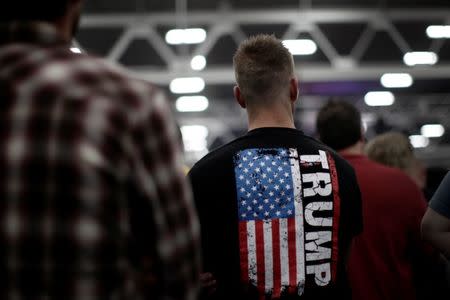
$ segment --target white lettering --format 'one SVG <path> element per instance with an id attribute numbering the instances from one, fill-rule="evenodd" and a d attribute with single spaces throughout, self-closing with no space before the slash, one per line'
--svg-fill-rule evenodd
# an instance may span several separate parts
<path id="1" fill-rule="evenodd" d="M 305 210 L 305 218 L 308 224 L 312 226 L 332 226 L 333 221 L 331 217 L 328 218 L 314 217 L 313 214 L 315 211 L 332 210 L 333 208 L 333 203 L 331 202 L 313 202 L 306 205 Z"/>
<path id="2" fill-rule="evenodd" d="M 313 274 L 315 274 L 315 283 L 319 286 L 327 286 L 331 279 L 330 263 L 325 263 L 325 264 L 309 266 L 307 266 L 307 273 L 308 275 Z"/>
<path id="3" fill-rule="evenodd" d="M 300 156 L 300 160 L 303 162 L 312 163 L 316 162 L 320 162 L 322 166 L 323 169 L 329 169 L 329 166 L 327 156 L 325 151 L 319 150 L 319 155 L 304 155 Z"/>
<path id="4" fill-rule="evenodd" d="M 321 196 L 329 196 L 332 192 L 331 178 L 329 173 L 325 173 L 319 172 L 320 173 L 307 174 L 303 174 L 302 178 L 304 183 L 312 183 L 313 186 L 310 188 L 304 188 L 304 195 L 305 197 L 309 197 L 314 196 L 318 194 Z M 324 187 L 321 186 L 320 182 L 324 182 Z"/>
<path id="5" fill-rule="evenodd" d="M 325 243 L 331 241 L 332 235 L 330 231 L 320 231 L 316 232 L 308 232 L 306 235 L 306 240 L 311 242 L 306 243 L 305 248 L 307 251 L 311 251 L 314 253 L 306 253 L 306 261 L 314 261 L 323 259 L 327 259 L 331 258 L 331 249 L 325 247 L 319 246 Z"/>

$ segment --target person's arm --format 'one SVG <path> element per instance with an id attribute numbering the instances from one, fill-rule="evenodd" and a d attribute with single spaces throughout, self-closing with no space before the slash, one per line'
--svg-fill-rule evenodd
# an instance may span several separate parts
<path id="1" fill-rule="evenodd" d="M 444 255 L 448 258 L 450 258 L 450 219 L 438 213 L 431 208 L 428 208 L 423 218 L 421 226 L 422 237 L 431 244 Z"/>
<path id="2" fill-rule="evenodd" d="M 442 253 L 447 257 L 450 257 L 450 173 L 448 173 L 441 183 L 437 191 L 431 200 L 428 208 L 422 220 L 421 228 L 422 236 L 424 239 L 428 241 Z"/>
<path id="3" fill-rule="evenodd" d="M 211 224 L 211 211 L 214 210 L 210 205 L 209 197 L 207 192 L 208 190 L 205 186 L 205 182 L 204 173 L 198 170 L 198 166 L 196 165 L 188 172 L 187 176 L 190 181 L 194 197 L 194 201 L 201 225 L 201 233 L 202 239 L 201 243 L 202 247 L 202 265 L 203 269 L 200 275 L 200 285 L 201 283 L 200 299 L 209 299 L 217 290 L 217 279 L 214 273 L 215 268 L 211 264 L 216 260 L 211 258 L 211 254 L 216 252 L 213 248 L 216 243 L 214 238 L 217 233 L 213 224 Z"/>
<path id="4" fill-rule="evenodd" d="M 149 260 L 153 272 L 146 272 L 144 265 L 137 266 L 144 268 L 144 273 L 155 273 L 158 293 L 161 293 L 162 299 L 197 299 L 200 269 L 199 224 L 193 202 L 190 188 L 183 172 L 182 156 L 180 146 L 177 140 L 177 130 L 165 97 L 159 90 L 148 101 L 147 107 L 141 109 L 140 115 L 133 128 L 131 142 L 132 161 L 131 170 L 134 180 L 133 186 L 137 189 L 140 197 L 128 200 L 134 202 L 134 210 L 130 214 L 138 219 L 131 231 L 137 240 L 136 244 L 138 248 L 138 264 Z"/>

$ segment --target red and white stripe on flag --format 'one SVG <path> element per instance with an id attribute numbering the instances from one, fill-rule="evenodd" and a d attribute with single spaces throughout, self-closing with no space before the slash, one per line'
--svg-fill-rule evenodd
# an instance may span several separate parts
<path id="1" fill-rule="evenodd" d="M 298 154 L 296 149 L 289 149 L 290 176 L 292 176 L 294 203 L 294 213 L 292 217 L 284 218 L 261 219 L 249 220 L 241 220 L 239 224 L 240 237 L 241 265 L 241 276 L 243 281 L 249 281 L 258 287 L 260 295 L 271 294 L 273 298 L 278 298 L 285 289 L 293 289 L 288 292 L 302 294 L 305 282 L 305 262 L 303 205 L 301 197 L 301 177 L 299 163 Z"/>

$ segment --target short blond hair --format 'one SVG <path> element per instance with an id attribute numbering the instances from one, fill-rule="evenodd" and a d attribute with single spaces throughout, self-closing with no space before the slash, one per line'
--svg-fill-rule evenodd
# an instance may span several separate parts
<path id="1" fill-rule="evenodd" d="M 391 132 L 383 134 L 376 137 L 369 142 L 366 147 L 366 151 L 369 158 L 382 164 L 406 171 L 414 165 L 416 159 L 414 155 L 413 148 L 408 138 L 404 134 L 396 132 Z"/>
<path id="2" fill-rule="evenodd" d="M 234 56 L 233 61 L 236 80 L 243 96 L 248 101 L 253 101 L 261 98 L 268 99 L 280 92 L 283 88 L 288 86 L 290 80 L 294 75 L 294 65 L 292 55 L 279 39 L 272 35 L 262 35 L 264 34 L 251 37 L 240 44 Z"/>

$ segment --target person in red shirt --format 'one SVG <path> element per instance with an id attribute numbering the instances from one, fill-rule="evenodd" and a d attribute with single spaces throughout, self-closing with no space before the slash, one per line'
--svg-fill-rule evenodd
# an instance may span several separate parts
<path id="1" fill-rule="evenodd" d="M 363 154 L 365 141 L 362 128 L 360 112 L 350 103 L 332 101 L 325 105 L 319 112 L 316 125 L 321 141 L 337 151 L 352 165 L 355 170 L 361 191 L 362 198 L 364 230 L 362 234 L 355 238 L 349 261 L 349 278 L 352 290 L 353 299 L 362 299 L 366 300 L 377 299 L 418 299 L 415 271 L 417 262 L 425 262 L 432 258 L 432 254 L 421 240 L 420 235 L 420 222 L 426 208 L 426 203 L 419 188 L 408 176 L 398 169 L 390 168 L 370 160 Z"/>

